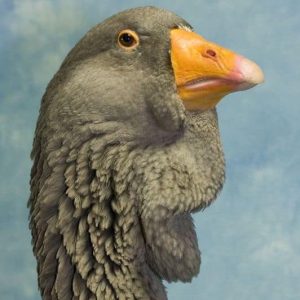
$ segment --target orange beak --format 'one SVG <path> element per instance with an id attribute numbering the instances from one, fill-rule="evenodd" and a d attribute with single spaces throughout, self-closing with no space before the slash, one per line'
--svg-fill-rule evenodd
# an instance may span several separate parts
<path id="1" fill-rule="evenodd" d="M 264 76 L 260 67 L 253 62 L 227 49 L 223 48 L 218 45 L 208 41 L 196 33 L 181 29 L 173 29 L 171 32 L 171 59 L 174 72 L 177 89 L 180 96 L 187 110 L 206 110 L 212 108 L 226 95 L 232 92 L 244 90 L 248 89 L 264 81 Z"/>

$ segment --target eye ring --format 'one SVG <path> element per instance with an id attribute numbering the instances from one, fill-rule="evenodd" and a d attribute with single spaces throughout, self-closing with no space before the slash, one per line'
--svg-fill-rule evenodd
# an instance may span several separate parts
<path id="1" fill-rule="evenodd" d="M 136 32 L 133 31 L 129 29 L 127 29 L 121 31 L 118 36 L 118 46 L 126 50 L 132 50 L 136 48 L 139 44 L 139 37 Z"/>

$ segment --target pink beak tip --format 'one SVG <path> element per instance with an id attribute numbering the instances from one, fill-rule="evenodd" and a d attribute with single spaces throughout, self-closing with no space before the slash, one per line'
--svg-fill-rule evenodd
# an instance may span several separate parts
<path id="1" fill-rule="evenodd" d="M 260 84 L 264 82 L 264 74 L 261 68 L 254 62 L 244 57 L 239 57 L 239 59 L 237 63 L 237 71 L 241 74 L 243 83 L 241 85 L 241 89 L 247 89 L 252 87 L 258 84 Z"/>

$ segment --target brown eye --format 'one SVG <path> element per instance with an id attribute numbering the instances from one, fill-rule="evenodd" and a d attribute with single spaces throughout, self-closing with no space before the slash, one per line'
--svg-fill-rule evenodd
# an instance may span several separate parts
<path id="1" fill-rule="evenodd" d="M 137 34 L 134 31 L 130 30 L 124 30 L 120 32 L 118 38 L 118 44 L 121 48 L 130 50 L 136 48 L 139 44 L 139 38 Z"/>

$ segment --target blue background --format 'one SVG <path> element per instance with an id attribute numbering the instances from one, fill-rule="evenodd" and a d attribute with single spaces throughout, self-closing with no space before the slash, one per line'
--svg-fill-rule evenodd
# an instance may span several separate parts
<path id="1" fill-rule="evenodd" d="M 200 275 L 190 284 L 175 283 L 167 285 L 170 299 L 249 300 L 293 300 L 300 299 L 300 218 L 300 171 L 300 124 L 299 120 L 300 106 L 300 0 L 254 0 L 240 1 L 236 0 L 160 1 L 112 1 L 86 0 L 45 1 L 31 0 L 9 1 L 1 0 L 0 5 L 0 231 L 0 298 L 5 300 L 16 299 L 40 299 L 37 290 L 35 264 L 31 249 L 26 204 L 29 193 L 29 176 L 31 165 L 29 157 L 41 97 L 47 84 L 67 53 L 78 39 L 92 26 L 114 13 L 129 7 L 151 4 L 170 9 L 188 20 L 198 32 L 207 38 L 236 51 L 254 60 L 263 68 L 266 78 L 265 84 L 246 92 L 233 94 L 225 98 L 218 107 L 220 126 L 227 162 L 227 179 L 223 191 L 218 199 L 210 208 L 194 216 L 203 260 Z"/>

